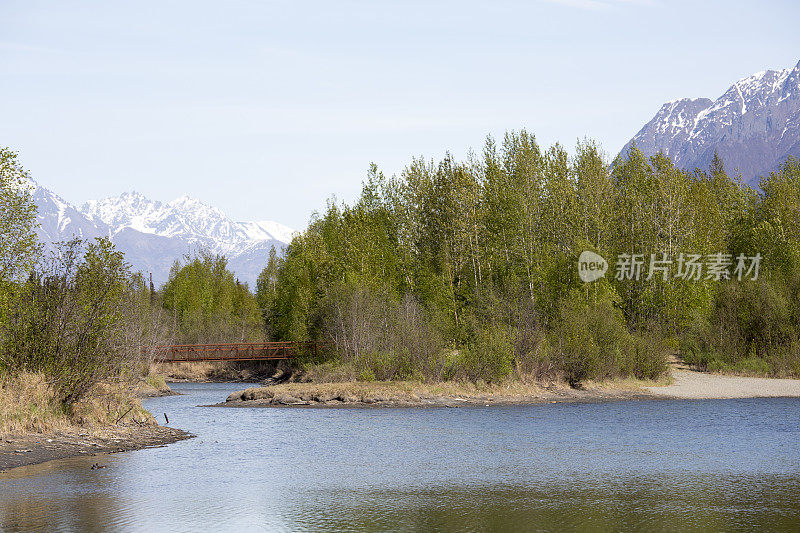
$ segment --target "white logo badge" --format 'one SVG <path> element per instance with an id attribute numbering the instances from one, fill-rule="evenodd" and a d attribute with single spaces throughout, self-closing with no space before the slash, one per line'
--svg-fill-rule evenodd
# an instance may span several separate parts
<path id="1" fill-rule="evenodd" d="M 580 256 L 578 262 L 578 271 L 580 279 L 585 282 L 592 282 L 604 276 L 608 268 L 608 263 L 602 256 L 590 251 L 583 251 Z"/>

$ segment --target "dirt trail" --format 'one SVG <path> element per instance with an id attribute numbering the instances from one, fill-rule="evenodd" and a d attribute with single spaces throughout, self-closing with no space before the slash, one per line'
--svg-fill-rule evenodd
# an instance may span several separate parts
<path id="1" fill-rule="evenodd" d="M 657 396 L 684 399 L 719 399 L 769 397 L 800 397 L 800 380 L 794 379 L 782 379 L 730 376 L 704 373 L 692 370 L 680 360 L 672 359 L 671 364 L 673 383 L 667 386 L 643 387 L 648 391 Z"/>

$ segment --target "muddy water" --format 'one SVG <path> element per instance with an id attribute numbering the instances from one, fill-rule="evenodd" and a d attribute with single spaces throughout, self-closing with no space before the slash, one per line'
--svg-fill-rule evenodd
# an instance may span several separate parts
<path id="1" fill-rule="evenodd" d="M 147 400 L 148 409 L 198 437 L 166 447 L 100 457 L 58 461 L 0 474 L 0 531 L 339 531 L 412 530 L 427 531 L 576 531 L 701 531 L 800 530 L 800 399 L 657 401 L 436 409 L 239 409 L 196 407 L 220 401 L 242 385 L 214 384 L 184 384 L 173 387 L 185 395 Z M 90 470 L 96 461 L 107 468 Z"/>

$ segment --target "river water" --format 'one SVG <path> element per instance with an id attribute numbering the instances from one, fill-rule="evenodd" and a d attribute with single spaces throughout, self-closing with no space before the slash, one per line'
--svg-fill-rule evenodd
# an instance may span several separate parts
<path id="1" fill-rule="evenodd" d="M 221 401 L 242 384 L 179 384 L 172 387 L 183 395 L 146 400 L 145 406 L 160 417 L 167 412 L 171 425 L 191 432 L 197 437 L 165 447 L 113 455 L 57 461 L 0 474 L 0 530 L 5 531 L 462 531 L 705 531 L 800 530 L 800 399 L 770 399 L 679 401 L 633 401 L 591 404 L 389 409 L 225 408 L 197 407 Z M 90 470 L 96 461 L 108 468 Z"/>

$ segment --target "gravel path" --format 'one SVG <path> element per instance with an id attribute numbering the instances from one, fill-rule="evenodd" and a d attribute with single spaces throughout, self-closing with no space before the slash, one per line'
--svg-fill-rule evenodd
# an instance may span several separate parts
<path id="1" fill-rule="evenodd" d="M 710 374 L 687 370 L 674 369 L 672 373 L 673 381 L 672 385 L 657 387 L 644 387 L 648 391 L 657 396 L 684 399 L 719 399 L 765 397 L 800 397 L 800 380 L 744 377 Z"/>

